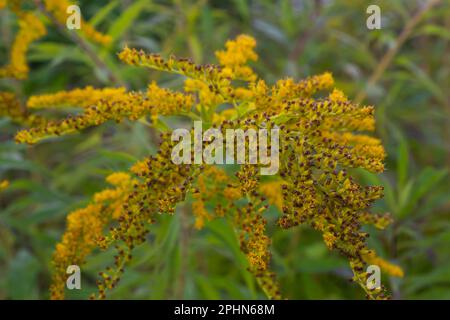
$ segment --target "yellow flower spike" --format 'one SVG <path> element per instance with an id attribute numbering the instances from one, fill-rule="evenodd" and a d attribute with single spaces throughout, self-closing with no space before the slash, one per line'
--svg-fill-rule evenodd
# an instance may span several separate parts
<path id="1" fill-rule="evenodd" d="M 187 92 L 194 92 L 201 91 L 208 87 L 208 85 L 201 81 L 194 79 L 187 78 L 184 83 L 184 90 Z"/>
<path id="2" fill-rule="evenodd" d="M 16 136 L 16 141 L 20 143 L 25 143 L 32 144 L 49 137 L 74 133 L 89 127 L 101 125 L 107 121 L 112 120 L 119 122 L 126 118 L 130 120 L 135 121 L 146 115 L 155 115 L 160 114 L 167 115 L 180 113 L 189 111 L 193 103 L 193 99 L 191 96 L 172 92 L 166 89 L 162 89 L 156 86 L 156 84 L 151 84 L 145 94 L 140 92 L 125 92 L 125 88 L 119 88 L 93 89 L 91 86 L 84 89 L 78 89 L 66 92 L 61 92 L 51 95 L 38 96 L 30 98 L 28 105 L 34 108 L 39 108 L 45 105 L 55 106 L 70 105 L 83 107 L 84 109 L 82 114 L 75 116 L 70 116 L 63 120 L 51 121 L 43 125 L 27 130 L 20 131 Z"/>
<path id="3" fill-rule="evenodd" d="M 227 109 L 219 113 L 214 113 L 213 117 L 212 122 L 217 125 L 222 123 L 225 121 L 229 120 L 233 120 L 237 117 L 237 113 L 236 109 Z"/>
<path id="4" fill-rule="evenodd" d="M 269 265 L 271 257 L 270 249 L 271 241 L 265 233 L 265 227 L 267 222 L 262 216 L 261 212 L 255 212 L 254 204 L 250 204 L 241 209 L 238 208 L 234 217 L 235 226 L 238 230 L 241 250 L 247 257 L 250 266 L 249 269 L 255 276 L 259 284 L 263 290 L 270 299 L 281 299 L 281 293 L 273 272 L 269 271 Z"/>
<path id="5" fill-rule="evenodd" d="M 117 172 L 110 175 L 105 180 L 110 184 L 116 187 L 115 189 L 106 189 L 102 191 L 95 194 L 94 197 L 94 202 L 99 203 L 104 203 L 105 201 L 116 200 L 125 200 L 122 195 L 126 195 L 126 192 L 130 190 L 133 183 L 137 183 L 137 180 L 131 178 L 131 176 L 127 173 L 121 172 Z M 119 205 L 123 203 L 119 201 Z"/>
<path id="6" fill-rule="evenodd" d="M 111 42 L 112 40 L 111 36 L 103 34 L 104 33 L 99 32 L 92 26 L 86 22 L 82 22 L 83 25 L 81 31 L 86 38 L 94 42 L 104 46 L 108 46 Z"/>
<path id="7" fill-rule="evenodd" d="M 149 169 L 147 160 L 142 160 L 144 161 L 139 161 L 132 166 L 130 170 L 133 174 L 138 175 L 146 175 L 150 173 L 150 167 Z"/>
<path id="8" fill-rule="evenodd" d="M 345 170 L 356 167 L 375 172 L 382 172 L 385 153 L 380 140 L 355 131 L 369 131 L 374 129 L 374 108 L 369 106 L 361 106 L 351 103 L 340 90 L 333 89 L 333 79 L 330 73 L 310 77 L 304 80 L 283 79 L 271 86 L 256 77 L 246 63 L 257 58 L 253 51 L 255 42 L 245 35 L 227 43 L 225 50 L 218 53 L 219 65 L 197 65 L 189 60 L 170 57 L 165 59 L 158 55 L 126 48 L 119 54 L 119 58 L 128 64 L 187 76 L 184 86 L 185 93 L 168 90 L 151 83 L 146 92 L 124 92 L 101 98 L 92 106 L 86 106 L 78 116 L 20 132 L 18 137 L 28 142 L 37 141 L 45 137 L 78 131 L 86 127 L 99 125 L 109 120 L 120 121 L 124 119 L 136 120 L 146 115 L 154 119 L 163 114 L 184 114 L 188 111 L 193 118 L 199 117 L 220 130 L 238 129 L 280 128 L 280 165 L 277 176 L 270 182 L 260 182 L 260 165 L 243 164 L 234 176 L 213 165 L 175 165 L 171 160 L 171 152 L 175 143 L 170 140 L 171 132 L 163 132 L 158 153 L 134 165 L 130 170 L 136 178 L 119 173 L 107 179 L 115 188 L 107 189 L 95 195 L 91 205 L 102 205 L 103 214 L 117 220 L 117 224 L 96 242 L 103 249 L 115 244 L 118 252 L 113 269 L 101 274 L 98 298 L 105 298 L 106 291 L 116 285 L 134 247 L 145 241 L 148 225 L 155 222 L 155 214 L 175 214 L 177 204 L 186 200 L 187 194 L 192 193 L 195 228 L 201 228 L 208 220 L 223 217 L 230 219 L 239 237 L 240 247 L 248 262 L 249 268 L 267 297 L 277 299 L 281 296 L 274 272 L 270 271 L 271 257 L 270 250 L 271 240 L 266 234 L 265 211 L 271 203 L 281 212 L 277 225 L 285 229 L 305 223 L 321 233 L 328 248 L 341 252 L 348 260 L 354 279 L 372 299 L 385 299 L 389 297 L 385 287 L 369 292 L 365 289 L 368 262 L 377 262 L 390 272 L 399 275 L 399 270 L 376 257 L 368 255 L 367 234 L 360 229 L 363 224 L 372 224 L 378 228 L 385 228 L 390 221 L 389 216 L 373 215 L 368 211 L 374 201 L 382 197 L 383 189 L 378 186 L 362 186 Z M 55 105 L 64 105 L 64 101 L 75 97 L 62 97 L 53 101 Z M 30 105 L 43 106 L 45 103 L 30 99 Z M 224 103 L 233 108 L 220 111 Z M 238 86 L 241 82 L 232 79 L 247 80 L 246 84 Z M 246 151 L 238 148 L 236 154 Z"/>
<path id="9" fill-rule="evenodd" d="M 207 210 L 205 208 L 205 203 L 201 200 L 197 200 L 192 203 L 192 212 L 195 218 L 195 228 L 199 230 L 203 228 L 206 221 L 211 219 L 211 217 Z"/>
<path id="10" fill-rule="evenodd" d="M 106 189 L 93 195 L 93 202 L 84 208 L 76 210 L 68 215 L 67 220 L 67 227 L 60 243 L 57 244 L 53 259 L 54 271 L 50 290 L 52 299 L 63 299 L 67 266 L 75 264 L 79 265 L 83 264 L 86 257 L 98 244 L 103 237 L 103 230 L 111 219 L 118 219 L 123 212 L 123 206 L 127 201 L 133 184 L 138 182 L 127 173 L 121 172 L 117 172 L 110 175 L 106 178 L 107 182 L 115 186 L 115 189 Z"/>
<path id="11" fill-rule="evenodd" d="M 7 189 L 9 185 L 9 181 L 7 180 L 2 180 L 4 181 L 0 181 L 0 192 L 6 189 L 6 187 Z"/>
<path id="12" fill-rule="evenodd" d="M 329 232 L 325 232 L 324 234 L 323 232 L 323 238 L 326 245 L 329 249 L 333 249 L 335 243 L 337 239 L 336 236 Z"/>
<path id="13" fill-rule="evenodd" d="M 245 35 L 240 35 L 234 40 L 230 40 L 225 43 L 226 51 L 217 51 L 216 55 L 221 65 L 229 67 L 232 67 L 246 64 L 248 60 L 256 61 L 258 57 L 253 49 L 256 47 L 256 43 L 255 39 L 249 36 Z"/>
<path id="14" fill-rule="evenodd" d="M 122 87 L 118 88 L 110 88 L 96 89 L 91 86 L 89 86 L 82 89 L 76 89 L 69 91 L 61 91 L 54 94 L 48 94 L 32 96 L 27 100 L 27 107 L 34 109 L 60 107 L 69 106 L 86 108 L 96 104 L 103 99 L 107 100 L 112 99 L 116 96 L 122 96 L 126 93 L 126 89 Z"/>
<path id="15" fill-rule="evenodd" d="M 258 57 L 254 50 L 257 42 L 252 37 L 245 35 L 240 35 L 234 40 L 226 42 L 226 51 L 217 51 L 216 54 L 220 64 L 225 67 L 222 74 L 226 77 L 230 77 L 234 79 L 238 79 L 250 81 L 255 81 L 257 78 L 252 69 L 246 65 L 248 61 L 256 61 Z"/>
<path id="16" fill-rule="evenodd" d="M 279 80 L 276 84 L 272 91 L 272 95 L 273 95 L 275 99 L 280 100 L 293 99 L 301 97 L 309 97 L 315 93 L 319 91 L 331 88 L 334 84 L 334 80 L 331 74 L 327 72 L 320 75 L 310 77 L 297 83 L 293 79 L 289 78 L 283 80 Z"/>
<path id="17" fill-rule="evenodd" d="M 213 166 L 209 166 L 206 170 L 205 168 L 205 175 L 209 176 L 211 178 L 218 183 L 223 183 L 229 181 L 229 178 L 225 171 L 217 167 Z"/>
<path id="18" fill-rule="evenodd" d="M 354 157 L 349 161 L 342 159 L 343 162 L 352 167 L 362 167 L 370 171 L 377 172 L 382 172 L 384 169 L 383 161 L 385 157 L 385 152 L 380 140 L 364 135 L 356 135 L 349 133 L 328 133 L 324 132 L 323 136 L 340 145 L 348 146 L 348 152 Z"/>
<path id="19" fill-rule="evenodd" d="M 243 88 L 237 88 L 234 92 L 235 98 L 239 99 L 240 100 L 252 100 L 253 96 L 254 98 L 254 93 L 252 90 Z"/>
<path id="20" fill-rule="evenodd" d="M 199 105 L 211 106 L 220 104 L 224 102 L 224 97 L 219 94 L 213 90 L 209 84 L 195 79 L 191 79 L 187 78 L 184 83 L 184 88 L 186 92 L 197 92 L 198 94 Z"/>
<path id="21" fill-rule="evenodd" d="M 393 220 L 392 216 L 388 213 L 383 215 L 374 214 L 368 213 L 370 212 L 366 212 L 362 214 L 361 213 L 360 222 L 364 224 L 371 224 L 375 226 L 376 228 L 380 229 L 384 229 L 393 222 Z"/>
<path id="22" fill-rule="evenodd" d="M 31 12 L 22 10 L 22 1 L 9 1 L 1 0 L 0 5 L 0 9 L 8 8 L 16 14 L 18 18 L 19 30 L 12 45 L 10 55 L 10 60 L 8 64 L 0 68 L 0 78 L 9 77 L 20 79 L 25 79 L 28 75 L 29 69 L 26 58 L 26 55 L 31 43 L 44 36 L 47 32 L 45 27 L 41 20 Z M 70 1 L 64 0 L 44 0 L 45 9 L 48 11 L 61 23 L 65 25 L 68 16 L 66 12 L 68 6 L 74 3 Z M 88 39 L 101 44 L 106 45 L 111 42 L 111 37 L 97 32 L 94 28 L 84 21 L 82 21 L 82 32 Z"/>
<path id="23" fill-rule="evenodd" d="M 335 88 L 329 95 L 329 97 L 330 101 L 335 102 L 347 102 L 348 100 L 346 96 L 342 91 Z"/>
<path id="24" fill-rule="evenodd" d="M 7 116 L 14 120 L 21 121 L 25 116 L 19 101 L 14 93 L 8 92 L 0 92 L 0 116 Z"/>
<path id="25" fill-rule="evenodd" d="M 239 199 L 243 196 L 238 188 L 228 187 L 224 189 L 223 193 L 225 198 L 231 201 Z"/>
<path id="26" fill-rule="evenodd" d="M 404 275 L 402 268 L 396 265 L 389 262 L 378 256 L 372 251 L 371 251 L 367 253 L 363 256 L 363 257 L 366 262 L 371 265 L 375 265 L 379 266 L 381 270 L 390 275 L 396 277 L 403 277 Z"/>
<path id="27" fill-rule="evenodd" d="M 101 236 L 106 220 L 102 214 L 101 205 L 90 205 L 85 208 L 77 210 L 67 216 L 67 228 L 61 242 L 56 247 L 53 258 L 53 263 L 54 271 L 52 279 L 52 284 L 50 288 L 51 298 L 56 300 L 63 299 L 66 280 L 66 268 L 70 265 L 82 265 L 87 255 L 96 245 L 95 239 Z"/>
<path id="28" fill-rule="evenodd" d="M 123 172 L 115 172 L 107 177 L 106 180 L 109 183 L 115 186 L 124 186 L 129 185 L 131 180 L 131 176 L 127 173 Z"/>

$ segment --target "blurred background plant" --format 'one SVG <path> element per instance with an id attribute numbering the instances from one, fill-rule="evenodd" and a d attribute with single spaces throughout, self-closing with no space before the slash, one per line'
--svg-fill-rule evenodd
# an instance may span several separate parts
<path id="1" fill-rule="evenodd" d="M 14 92 L 24 101 L 30 95 L 92 85 L 96 87 L 124 84 L 137 90 L 150 80 L 156 80 L 164 87 L 180 88 L 182 79 L 162 73 L 131 68 L 119 62 L 115 54 L 127 44 L 148 51 L 190 57 L 198 63 L 211 62 L 215 50 L 222 48 L 224 41 L 242 32 L 257 38 L 260 59 L 253 66 L 270 83 L 281 77 L 301 78 L 326 71 L 332 71 L 338 86 L 351 98 L 376 106 L 377 133 L 382 139 L 388 155 L 386 172 L 379 176 L 360 171 L 356 172 L 365 183 L 385 185 L 385 197 L 377 202 L 374 211 L 391 213 L 396 221 L 384 232 L 371 231 L 370 245 L 384 257 L 400 265 L 405 271 L 404 279 L 381 277 L 397 299 L 450 299 L 450 188 L 448 172 L 450 161 L 450 5 L 450 1 L 388 0 L 297 0 L 259 1 L 181 0 L 165 1 L 135 0 L 79 1 L 84 18 L 92 25 L 112 37 L 112 43 L 106 48 L 88 44 L 97 54 L 96 60 L 66 32 L 49 27 L 47 36 L 32 44 L 28 55 L 31 71 L 28 79 L 20 82 L 9 79 L 0 79 L 0 90 Z M 104 177 L 114 171 L 126 170 L 134 162 L 155 151 L 155 134 L 142 123 L 124 123 L 119 126 L 107 125 L 87 130 L 81 134 L 43 142 L 33 147 L 14 144 L 13 135 L 20 128 L 4 117 L 0 121 L 0 181 L 7 179 L 11 184 L 0 193 L 0 299 L 48 298 L 51 254 L 64 229 L 66 213 L 86 204 L 93 193 L 105 187 Z M 223 221 L 212 221 L 200 233 L 194 230 L 192 216 L 180 214 L 172 217 L 161 217 L 161 223 L 153 226 L 149 241 L 138 248 L 128 271 L 110 297 L 114 299 L 146 298 L 205 298 L 263 298 L 250 274 L 242 267 L 245 263 L 232 229 Z M 284 232 L 273 226 L 269 231 L 273 239 L 273 268 L 279 276 L 284 296 L 293 299 L 363 299 L 360 289 L 347 281 L 352 276 L 344 259 L 328 251 L 318 233 L 302 226 Z M 96 272 L 109 263 L 112 254 L 96 252 L 82 271 L 83 290 L 68 292 L 70 298 L 86 298 L 95 288 Z M 0 61 L 6 61 L 17 27 L 16 17 L 4 9 L 0 14 Z M 368 30 L 366 9 L 372 3 L 381 7 L 382 30 Z M 269 219 L 276 220 L 276 209 L 271 207 Z"/>

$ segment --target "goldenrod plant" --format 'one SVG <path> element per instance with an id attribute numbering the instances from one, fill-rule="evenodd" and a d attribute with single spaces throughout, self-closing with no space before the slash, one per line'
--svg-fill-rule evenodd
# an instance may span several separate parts
<path id="1" fill-rule="evenodd" d="M 448 195 L 443 182 L 448 171 L 435 168 L 446 156 L 438 138 L 429 138 L 444 127 L 421 130 L 446 109 L 441 108 L 417 125 L 417 107 L 449 105 L 441 86 L 447 72 L 434 70 L 441 60 L 436 53 L 424 72 L 413 44 L 407 41 L 411 33 L 426 42 L 429 36 L 446 37 L 433 1 L 416 11 L 397 40 L 394 29 L 383 39 L 383 29 L 356 35 L 358 12 L 365 16 L 365 5 L 343 1 L 291 7 L 286 0 L 275 4 L 265 0 L 255 7 L 245 4 L 217 4 L 207 1 L 148 2 L 143 0 L 102 2 L 41 0 L 0 0 L 0 14 L 13 22 L 13 32 L 3 33 L 7 52 L 0 68 L 0 143 L 0 267 L 7 256 L 15 263 L 7 264 L 7 283 L 0 279 L 0 298 L 32 297 L 59 299 L 173 298 L 244 299 L 350 298 L 387 299 L 432 297 L 445 291 L 445 276 L 432 266 L 445 265 Z M 79 4 L 83 13 L 80 30 L 66 29 L 67 7 Z M 81 267 L 82 290 L 67 288 L 68 266 Z M 11 286 L 16 272 L 30 272 L 30 286 Z M 421 139 L 432 157 L 419 152 L 414 139 Z M 373 287 L 374 267 L 381 270 L 381 284 Z M 353 15 L 349 22 L 334 13 L 345 9 Z M 422 18 L 435 20 L 435 25 L 419 28 Z M 444 287 L 427 288 L 427 280 Z M 398 8 L 387 5 L 395 16 Z M 418 77 L 405 76 L 410 71 Z"/>
<path id="2" fill-rule="evenodd" d="M 154 82 L 149 84 L 146 91 L 127 91 L 123 88 L 94 89 L 90 87 L 29 98 L 27 105 L 30 109 L 40 108 L 83 107 L 82 113 L 62 120 L 49 121 L 16 134 L 16 142 L 33 144 L 50 137 L 73 133 L 112 120 L 148 121 L 161 130 L 162 140 L 158 153 L 135 164 L 128 173 L 115 173 L 106 179 L 115 187 L 96 194 L 91 204 L 68 215 L 66 232 L 61 243 L 57 245 L 53 260 L 55 270 L 51 290 L 52 299 L 64 298 L 66 267 L 72 264 L 81 265 L 95 246 L 105 249 L 115 245 L 117 250 L 114 266 L 100 273 L 98 298 L 105 298 L 107 290 L 116 286 L 132 256 L 132 249 L 144 241 L 157 214 L 175 214 L 176 206 L 192 194 L 195 199 L 192 212 L 196 218 L 195 226 L 199 229 L 208 221 L 215 218 L 230 219 L 238 236 L 242 252 L 247 256 L 249 268 L 269 299 L 282 299 L 282 291 L 277 282 L 275 273 L 270 270 L 271 254 L 270 249 L 271 241 L 265 232 L 267 222 L 263 215 L 270 202 L 278 204 L 281 214 L 277 223 L 280 228 L 287 229 L 300 224 L 307 224 L 322 233 L 325 244 L 330 250 L 335 249 L 348 258 L 354 279 L 366 292 L 369 298 L 383 299 L 390 297 L 383 287 L 368 291 L 366 266 L 375 262 L 387 272 L 396 276 L 403 276 L 402 270 L 377 256 L 366 244 L 367 233 L 361 231 L 361 225 L 369 223 L 383 229 L 390 221 L 389 217 L 369 214 L 370 204 L 382 196 L 382 186 L 361 186 L 347 173 L 347 168 L 361 168 L 373 172 L 383 172 L 385 152 L 379 140 L 368 135 L 354 133 L 374 131 L 373 107 L 353 105 L 340 90 L 335 89 L 332 74 L 326 73 L 297 82 L 290 78 L 283 79 L 270 86 L 254 72 L 248 63 L 257 59 L 255 39 L 247 35 L 241 35 L 227 42 L 225 50 L 216 52 L 218 64 L 199 65 L 188 59 L 181 59 L 171 56 L 167 58 L 126 47 L 118 56 L 124 62 L 131 65 L 173 73 L 186 77 L 184 92 L 175 92 L 160 87 Z M 279 173 L 266 182 L 259 177 L 258 165 L 243 164 L 235 174 L 229 174 L 222 168 L 210 165 L 175 164 L 170 160 L 174 144 L 170 139 L 170 128 L 159 117 L 176 115 L 203 121 L 204 129 L 215 128 L 223 132 L 227 129 L 251 129 L 280 127 L 281 143 L 279 147 L 280 159 Z M 316 97 L 319 93 L 328 91 L 328 95 Z M 111 229 L 105 235 L 102 231 L 111 225 Z M 222 105 L 228 106 L 222 111 L 218 108 Z M 210 211 L 206 208 L 211 204 L 215 205 Z"/>

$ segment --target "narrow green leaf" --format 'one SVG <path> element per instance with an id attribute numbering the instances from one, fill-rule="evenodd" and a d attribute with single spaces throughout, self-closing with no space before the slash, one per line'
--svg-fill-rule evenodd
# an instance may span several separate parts
<path id="1" fill-rule="evenodd" d="M 99 24 L 108 16 L 110 12 L 116 8 L 119 3 L 119 1 L 117 0 L 113 0 L 108 3 L 108 4 L 104 6 L 89 20 L 89 24 L 95 27 Z"/>
<path id="2" fill-rule="evenodd" d="M 108 34 L 112 37 L 113 41 L 117 40 L 130 28 L 132 24 L 137 18 L 142 11 L 143 8 L 148 4 L 149 0 L 141 0 L 134 3 L 123 12 L 117 20 L 113 23 L 109 29 Z"/>

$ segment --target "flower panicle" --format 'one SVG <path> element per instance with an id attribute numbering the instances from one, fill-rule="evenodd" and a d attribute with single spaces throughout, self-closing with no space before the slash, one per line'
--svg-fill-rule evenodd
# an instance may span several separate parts
<path id="1" fill-rule="evenodd" d="M 114 219 L 118 218 L 122 212 L 122 209 L 133 184 L 137 182 L 127 173 L 117 172 L 108 176 L 106 180 L 116 188 L 112 189 L 106 189 L 95 194 L 92 202 L 85 207 L 74 211 L 67 216 L 67 227 L 62 239 L 56 246 L 52 261 L 53 269 L 52 283 L 50 288 L 51 298 L 55 300 L 63 299 L 65 286 L 66 268 L 72 264 L 82 265 L 87 257 L 95 247 L 100 246 L 105 244 L 105 239 L 103 235 L 104 228 Z"/>
<path id="2" fill-rule="evenodd" d="M 0 192 L 1 192 L 8 188 L 9 184 L 9 181 L 7 180 L 0 180 Z"/>
<path id="3" fill-rule="evenodd" d="M 28 113 L 15 94 L 11 92 L 0 92 L 0 116 L 4 116 L 10 118 L 13 122 L 24 125 L 29 126 L 36 126 L 45 125 L 46 119 L 40 116 Z"/>
<path id="4" fill-rule="evenodd" d="M 113 267 L 100 274 L 98 298 L 104 298 L 107 291 L 117 284 L 134 247 L 144 242 L 148 230 L 147 226 L 155 222 L 155 214 L 175 214 L 177 205 L 192 193 L 192 209 L 195 220 L 194 226 L 199 230 L 211 220 L 226 217 L 238 234 L 241 251 L 247 259 L 249 268 L 268 297 L 277 299 L 282 297 L 274 273 L 270 271 L 271 257 L 271 240 L 266 233 L 266 220 L 263 213 L 273 204 L 281 213 L 277 225 L 285 230 L 303 223 L 320 232 L 328 249 L 337 251 L 347 258 L 354 275 L 352 279 L 363 288 L 370 298 L 383 299 L 389 296 L 385 288 L 370 292 L 365 289 L 366 268 L 370 262 L 383 262 L 368 254 L 367 233 L 362 230 L 363 224 L 371 224 L 383 229 L 390 221 L 389 216 L 373 215 L 368 211 L 373 203 L 383 196 L 383 188 L 379 186 L 362 186 L 350 175 L 348 168 L 361 168 L 374 172 L 383 172 L 385 152 L 380 140 L 365 133 L 374 129 L 373 107 L 353 104 L 341 90 L 333 89 L 334 81 L 330 72 L 298 81 L 283 79 L 271 86 L 256 76 L 246 63 L 257 60 L 254 40 L 246 35 L 226 43 L 226 49 L 217 53 L 219 65 L 196 65 L 188 59 L 165 58 L 126 47 L 118 56 L 124 63 L 185 75 L 184 92 L 177 92 L 149 83 L 146 91 L 114 93 L 107 97 L 101 94 L 84 107 L 80 115 L 21 132 L 17 135 L 18 141 L 35 142 L 45 137 L 74 132 L 112 120 L 119 122 L 124 119 L 137 120 L 146 116 L 193 114 L 222 131 L 229 129 L 279 128 L 280 152 L 278 177 L 268 181 L 261 181 L 258 165 L 245 164 L 233 175 L 212 165 L 175 164 L 170 160 L 174 144 L 170 138 L 170 130 L 162 133 L 158 152 L 133 166 L 130 171 L 136 178 L 127 179 L 121 174 L 109 178 L 110 183 L 121 189 L 125 180 L 126 192 L 108 189 L 95 195 L 92 204 L 106 207 L 115 224 L 97 243 L 103 249 L 115 245 L 117 252 Z M 81 98 L 63 93 L 57 97 L 36 98 L 28 103 L 36 106 L 59 105 Z M 384 269 L 398 275 L 399 270 L 384 262 Z M 228 102 L 232 106 L 228 109 L 219 111 L 218 106 Z M 330 92 L 321 98 L 317 98 L 316 93 Z"/>
<path id="5" fill-rule="evenodd" d="M 403 269 L 399 266 L 389 262 L 386 260 L 380 257 L 373 251 L 368 251 L 367 253 L 363 255 L 363 259 L 370 265 L 374 265 L 379 266 L 381 270 L 390 275 L 396 277 L 400 277 L 400 278 L 404 276 L 404 273 Z"/>
<path id="6" fill-rule="evenodd" d="M 78 132 L 89 127 L 98 126 L 110 120 L 120 122 L 126 119 L 135 121 L 147 115 L 172 115 L 187 112 L 191 109 L 194 101 L 191 95 L 176 92 L 158 87 L 155 83 L 151 83 L 146 92 L 126 92 L 125 88 L 114 88 L 94 89 L 90 87 L 68 91 L 64 91 L 49 95 L 33 96 L 28 100 L 28 106 L 32 109 L 47 107 L 76 106 L 83 108 L 83 112 L 75 116 L 70 115 L 62 120 L 49 121 L 33 128 L 19 131 L 16 135 L 16 142 L 32 144 L 44 139 Z"/>
<path id="7" fill-rule="evenodd" d="M 162 71 L 184 75 L 190 78 L 204 81 L 210 83 L 217 83 L 224 79 L 221 73 L 221 66 L 209 64 L 207 65 L 202 65 L 194 64 L 190 59 L 182 58 L 178 58 L 171 56 L 167 59 L 162 58 L 161 55 L 152 53 L 148 54 L 141 50 L 131 49 L 126 46 L 118 55 L 119 59 L 125 63 L 131 65 L 145 67 Z"/>
<path id="8" fill-rule="evenodd" d="M 272 95 L 273 99 L 280 100 L 291 100 L 296 98 L 307 97 L 311 97 L 315 93 L 322 90 L 326 90 L 331 88 L 334 84 L 334 80 L 331 73 L 327 72 L 320 75 L 313 76 L 301 81 L 296 82 L 291 78 L 284 79 L 278 81 L 272 90 Z"/>

